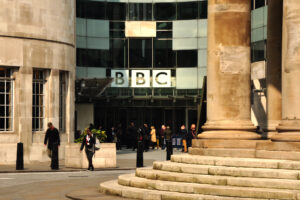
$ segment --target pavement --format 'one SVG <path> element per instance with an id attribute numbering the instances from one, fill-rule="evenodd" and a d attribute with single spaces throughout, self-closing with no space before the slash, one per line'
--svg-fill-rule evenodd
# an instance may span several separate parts
<path id="1" fill-rule="evenodd" d="M 60 160 L 59 170 L 51 170 L 50 165 L 50 160 L 47 162 L 35 162 L 25 165 L 23 170 L 16 170 L 16 165 L 0 165 L 0 200 L 16 200 L 14 199 L 27 200 L 43 199 L 50 200 L 60 199 L 87 200 L 121 200 L 125 198 L 98 193 L 99 183 L 115 179 L 122 174 L 133 173 L 136 168 L 136 151 L 132 151 L 132 149 L 124 149 L 117 152 L 117 168 L 95 169 L 94 173 L 83 169 L 68 168 L 63 165 L 64 161 Z M 144 152 L 144 167 L 148 167 L 152 166 L 153 161 L 159 160 L 160 161 L 166 160 L 166 150 L 149 150 L 148 152 Z M 181 153 L 181 150 L 174 149 L 173 153 L 177 154 Z"/>
<path id="2" fill-rule="evenodd" d="M 51 162 L 49 158 L 49 161 L 45 162 L 40 162 L 36 161 L 32 162 L 29 164 L 24 164 L 24 169 L 22 170 L 16 170 L 16 165 L 0 165 L 0 173 L 17 173 L 22 172 L 20 173 L 31 172 L 74 172 L 78 171 L 79 172 L 86 169 L 71 168 L 67 167 L 64 166 L 64 160 L 59 160 L 59 169 L 57 170 L 52 170 L 50 167 Z M 132 149 L 125 149 L 123 148 L 122 150 L 118 150 L 117 153 L 117 167 L 115 168 L 101 168 L 95 169 L 95 171 L 112 170 L 131 170 L 136 168 L 136 150 L 132 152 Z M 162 161 L 166 160 L 166 150 L 164 150 L 158 149 L 160 150 L 154 149 L 156 150 L 149 150 L 148 152 L 144 152 L 143 156 L 144 158 L 144 167 L 151 166 L 152 166 L 153 161 Z M 173 153 L 176 154 L 181 153 L 181 151 L 174 148 Z"/>

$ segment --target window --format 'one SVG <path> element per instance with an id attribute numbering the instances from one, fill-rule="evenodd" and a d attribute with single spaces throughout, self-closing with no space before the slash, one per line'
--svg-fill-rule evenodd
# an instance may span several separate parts
<path id="1" fill-rule="evenodd" d="M 86 16 L 86 5 L 84 0 L 76 0 L 76 17 L 81 18 L 85 18 Z"/>
<path id="2" fill-rule="evenodd" d="M 266 41 L 257 41 L 259 42 L 255 42 L 251 44 L 251 62 L 256 62 L 266 60 Z"/>
<path id="3" fill-rule="evenodd" d="M 44 127 L 44 122 L 43 124 L 44 118 L 44 88 L 45 78 L 44 71 L 42 70 L 33 70 L 33 85 L 32 92 L 33 90 L 32 99 L 33 103 L 32 104 L 32 130 L 35 131 L 42 131 Z"/>
<path id="4" fill-rule="evenodd" d="M 134 20 L 141 21 L 152 20 L 152 3 L 129 3 L 129 20 Z"/>
<path id="5" fill-rule="evenodd" d="M 86 49 L 82 49 L 78 48 L 76 50 L 77 52 L 76 56 L 76 60 L 77 66 L 94 67 L 108 67 L 109 65 L 109 50 L 104 50 Z"/>
<path id="6" fill-rule="evenodd" d="M 172 49 L 172 40 L 154 40 L 154 67 L 160 68 L 161 67 L 175 67 L 175 53 Z"/>
<path id="7" fill-rule="evenodd" d="M 154 19 L 157 20 L 175 20 L 176 18 L 176 4 L 174 3 L 158 3 L 154 4 Z"/>
<path id="8" fill-rule="evenodd" d="M 123 68 L 127 67 L 127 56 L 128 58 L 127 49 L 127 40 L 121 39 L 111 39 L 110 42 L 111 48 L 110 46 L 111 57 L 112 67 L 117 68 Z"/>
<path id="9" fill-rule="evenodd" d="M 207 15 L 208 3 L 207 1 L 199 1 L 199 19 L 207 19 Z"/>
<path id="10" fill-rule="evenodd" d="M 107 11 L 108 19 L 111 20 L 126 20 L 126 4 L 124 3 L 107 3 Z"/>
<path id="11" fill-rule="evenodd" d="M 177 18 L 178 20 L 193 19 L 197 19 L 198 17 L 198 2 L 182 2 L 177 4 Z"/>
<path id="12" fill-rule="evenodd" d="M 66 84 L 67 77 L 67 73 L 65 72 L 60 72 L 59 77 L 59 129 L 61 132 L 65 132 L 66 130 L 66 105 L 67 87 L 67 82 Z"/>
<path id="13" fill-rule="evenodd" d="M 138 68 L 148 67 L 152 67 L 152 39 L 129 39 L 129 67 Z"/>
<path id="14" fill-rule="evenodd" d="M 266 5 L 266 1 L 264 0 L 255 0 L 255 9 L 262 7 Z"/>
<path id="15" fill-rule="evenodd" d="M 93 19 L 106 19 L 106 2 L 88 1 L 85 2 L 86 6 L 86 14 L 85 12 L 86 18 Z"/>
<path id="16" fill-rule="evenodd" d="M 0 67 L 0 131 L 12 131 L 13 125 L 13 114 L 12 116 L 13 110 L 13 80 L 11 76 L 12 74 L 12 70 L 8 68 L 4 68 Z"/>
<path id="17" fill-rule="evenodd" d="M 182 51 L 177 51 L 177 67 L 196 67 L 198 62 L 198 54 L 197 50 L 180 50 Z"/>

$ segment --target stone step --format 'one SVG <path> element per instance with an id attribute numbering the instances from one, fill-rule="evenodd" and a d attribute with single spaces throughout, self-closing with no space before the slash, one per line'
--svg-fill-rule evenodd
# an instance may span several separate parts
<path id="1" fill-rule="evenodd" d="M 287 180 L 277 179 L 255 178 L 241 177 L 219 176 L 203 175 L 171 172 L 156 170 L 149 168 L 140 168 L 136 170 L 136 176 L 142 178 L 154 180 L 169 181 L 178 182 L 195 183 L 204 184 L 219 185 L 223 185 L 243 187 L 271 188 L 276 189 L 281 189 L 300 190 L 300 180 Z M 177 183 L 180 184 L 182 183 Z"/>
<path id="2" fill-rule="evenodd" d="M 240 167 L 262 168 L 279 169 L 290 169 L 299 170 L 300 168 L 300 162 L 296 161 L 286 160 L 261 159 L 259 158 L 240 158 L 224 157 L 208 156 L 204 156 L 185 154 L 178 154 L 176 155 L 172 155 L 171 160 L 173 162 L 192 164 L 207 165 L 223 166 Z"/>
<path id="3" fill-rule="evenodd" d="M 235 167 L 220 166 L 202 165 L 179 163 L 168 161 L 155 161 L 153 164 L 153 169 L 172 172 L 176 172 L 193 174 L 212 175 L 226 176 L 241 177 L 264 178 L 287 179 L 298 180 L 300 176 L 300 171 L 295 170 L 277 169 L 276 170 L 272 169 L 258 168 Z"/>
<path id="4" fill-rule="evenodd" d="M 100 192 L 107 194 L 113 195 L 117 195 L 122 197 L 129 198 L 145 200 L 261 200 L 263 199 L 254 198 L 250 198 L 228 197 L 211 195 L 191 194 L 189 194 L 176 192 L 160 191 L 148 189 L 137 188 L 120 185 L 117 180 L 115 180 L 106 182 L 100 184 Z"/>
<path id="5" fill-rule="evenodd" d="M 246 187 L 228 186 L 212 185 L 208 184 L 186 183 L 182 182 L 179 184 L 176 182 L 154 180 L 137 177 L 133 174 L 119 176 L 118 182 L 120 185 L 134 187 L 134 188 L 151 189 L 161 191 L 177 192 L 182 193 L 195 194 L 210 195 L 232 197 L 248 198 L 273 199 L 297 199 L 297 195 L 300 191 L 294 190 L 271 189 L 267 188 Z"/>

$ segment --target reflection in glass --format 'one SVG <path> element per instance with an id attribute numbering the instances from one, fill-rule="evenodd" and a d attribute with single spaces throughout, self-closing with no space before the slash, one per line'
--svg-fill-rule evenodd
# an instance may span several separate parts
<path id="1" fill-rule="evenodd" d="M 129 20 L 142 20 L 140 21 L 152 20 L 152 3 L 129 3 Z"/>
<path id="2" fill-rule="evenodd" d="M 157 30 L 172 30 L 172 22 L 157 22 Z"/>
<path id="3" fill-rule="evenodd" d="M 107 3 L 107 16 L 109 20 L 126 20 L 126 3 Z"/>
<path id="4" fill-rule="evenodd" d="M 199 19 L 207 19 L 207 15 L 208 3 L 207 1 L 199 1 Z"/>
<path id="5" fill-rule="evenodd" d="M 154 40 L 154 67 L 160 68 L 161 67 L 174 67 L 175 65 L 175 53 L 176 52 L 172 51 L 172 40 Z"/>
<path id="6" fill-rule="evenodd" d="M 195 67 L 197 66 L 198 60 L 197 56 L 198 56 L 197 50 L 183 50 L 181 51 L 177 51 L 177 67 Z"/>
<path id="7" fill-rule="evenodd" d="M 266 4 L 265 0 L 255 0 L 255 9 L 265 6 Z"/>
<path id="8" fill-rule="evenodd" d="M 182 2 L 177 4 L 177 18 L 178 20 L 191 19 L 197 19 L 198 15 L 198 2 Z"/>
<path id="9" fill-rule="evenodd" d="M 140 68 L 147 67 L 152 67 L 152 39 L 130 39 L 129 42 L 129 58 L 130 66 L 128 67 L 134 67 L 132 68 L 139 67 L 137 68 L 142 67 Z"/>
<path id="10" fill-rule="evenodd" d="M 106 2 L 88 1 L 85 2 L 87 10 L 85 14 L 86 16 L 86 18 L 93 19 L 106 19 Z"/>
<path id="11" fill-rule="evenodd" d="M 158 3 L 154 4 L 154 19 L 157 20 L 175 20 L 176 18 L 176 4 L 174 3 Z"/>
<path id="12" fill-rule="evenodd" d="M 251 62 L 254 62 L 266 60 L 266 42 L 264 41 L 257 41 L 259 42 L 255 42 L 251 44 Z"/>
<path id="13" fill-rule="evenodd" d="M 155 37 L 160 38 L 172 38 L 172 31 L 157 31 L 157 36 Z"/>
<path id="14" fill-rule="evenodd" d="M 123 68 L 127 67 L 127 40 L 117 39 L 112 39 L 110 42 L 111 48 L 110 46 L 111 58 L 112 67 L 115 68 Z"/>

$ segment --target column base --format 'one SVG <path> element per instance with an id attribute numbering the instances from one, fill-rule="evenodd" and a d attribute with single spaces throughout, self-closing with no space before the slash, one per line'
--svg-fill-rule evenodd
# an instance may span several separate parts
<path id="1" fill-rule="evenodd" d="M 280 121 L 278 120 L 269 120 L 266 125 L 266 127 L 262 130 L 264 131 L 263 138 L 266 139 L 271 139 L 274 135 L 278 134 L 277 127 L 279 125 Z"/>
<path id="2" fill-rule="evenodd" d="M 261 139 L 261 135 L 258 134 L 253 132 L 243 131 L 236 131 L 228 130 L 230 131 L 221 130 L 219 131 L 206 131 L 201 134 L 198 135 L 198 139 L 213 139 L 232 140 L 257 140 Z"/>
<path id="3" fill-rule="evenodd" d="M 198 139 L 214 139 L 233 140 L 257 140 L 261 139 L 261 135 L 257 134 L 256 132 L 256 128 L 252 123 L 251 121 L 216 121 L 214 122 L 208 122 L 201 128 L 205 130 L 204 131 L 203 133 L 198 135 Z"/>
<path id="4" fill-rule="evenodd" d="M 300 120 L 283 120 L 279 125 L 277 128 L 278 133 L 271 137 L 271 140 L 274 141 L 283 141 L 296 142 L 300 142 Z"/>

